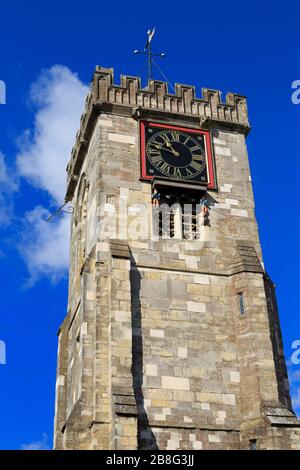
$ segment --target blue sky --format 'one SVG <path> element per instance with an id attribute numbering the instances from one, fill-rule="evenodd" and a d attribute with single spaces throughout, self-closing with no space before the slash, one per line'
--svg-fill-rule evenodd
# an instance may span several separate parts
<path id="1" fill-rule="evenodd" d="M 260 233 L 266 267 L 276 284 L 286 356 L 290 365 L 294 403 L 300 410 L 300 366 L 291 362 L 292 343 L 300 337 L 298 302 L 299 230 L 298 208 L 299 140 L 300 106 L 292 103 L 292 82 L 300 78 L 298 46 L 300 4 L 295 1 L 287 1 L 281 4 L 254 1 L 250 3 L 227 1 L 175 3 L 154 1 L 142 4 L 133 0 L 129 3 L 92 1 L 80 2 L 66 0 L 47 2 L 11 0 L 0 5 L 0 80 L 5 81 L 7 89 L 6 105 L 0 105 L 0 271 L 1 293 L 0 338 L 6 344 L 7 364 L 0 366 L 0 414 L 1 418 L 0 449 L 43 448 L 51 447 L 54 409 L 54 388 L 56 361 L 56 332 L 65 315 L 67 295 L 66 265 L 67 261 L 67 220 L 48 226 L 41 219 L 63 199 L 64 170 L 79 122 L 84 95 L 96 64 L 114 68 L 117 82 L 120 74 L 139 75 L 143 68 L 143 58 L 131 54 L 135 48 L 144 48 L 146 29 L 156 25 L 155 48 L 167 54 L 159 63 L 171 83 L 177 82 L 196 85 L 199 96 L 201 87 L 212 88 L 244 94 L 248 97 L 249 114 L 253 128 L 248 138 L 248 146 Z"/>

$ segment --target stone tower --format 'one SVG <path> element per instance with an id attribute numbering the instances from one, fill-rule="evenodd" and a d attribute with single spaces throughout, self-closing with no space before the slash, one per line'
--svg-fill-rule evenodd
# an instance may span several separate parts
<path id="1" fill-rule="evenodd" d="M 59 330 L 55 424 L 55 449 L 300 449 L 300 424 L 292 410 L 273 282 L 264 269 L 258 233 L 245 139 L 249 131 L 246 98 L 230 92 L 222 103 L 219 90 L 203 89 L 201 98 L 196 98 L 194 86 L 176 85 L 176 94 L 169 94 L 166 83 L 152 80 L 142 89 L 139 77 L 122 76 L 120 85 L 114 84 L 113 69 L 97 67 L 67 170 L 68 178 L 66 198 L 73 205 L 68 312 Z M 156 205 L 151 201 L 154 189 L 161 197 Z"/>

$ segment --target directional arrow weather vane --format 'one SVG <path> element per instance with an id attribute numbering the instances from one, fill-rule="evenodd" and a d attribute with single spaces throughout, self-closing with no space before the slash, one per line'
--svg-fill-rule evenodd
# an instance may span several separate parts
<path id="1" fill-rule="evenodd" d="M 152 71 L 152 64 L 156 65 L 156 67 L 158 67 L 153 58 L 153 57 L 157 56 L 159 57 L 163 57 L 166 55 L 163 53 L 153 53 L 152 50 L 152 40 L 155 33 L 155 26 L 152 30 L 151 32 L 150 28 L 147 32 L 148 38 L 145 47 L 143 51 L 138 50 L 134 50 L 134 54 L 138 54 L 147 55 L 148 57 L 148 62 L 147 79 L 149 80 L 151 79 Z"/>

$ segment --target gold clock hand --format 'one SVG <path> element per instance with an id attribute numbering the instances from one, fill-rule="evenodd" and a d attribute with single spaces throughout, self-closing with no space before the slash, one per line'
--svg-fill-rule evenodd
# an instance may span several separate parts
<path id="1" fill-rule="evenodd" d="M 178 157 L 180 156 L 179 152 L 176 151 L 172 148 L 164 148 L 162 147 L 161 149 L 168 152 L 172 153 L 174 156 Z"/>
<path id="2" fill-rule="evenodd" d="M 179 156 L 180 155 L 178 151 L 177 153 L 177 151 L 173 149 L 172 144 L 169 140 L 166 140 L 165 143 L 169 149 L 173 152 L 175 156 Z"/>
<path id="3" fill-rule="evenodd" d="M 163 149 L 170 152 L 175 156 L 178 157 L 180 156 L 180 153 L 176 151 L 172 148 L 168 149 Z"/>
<path id="4" fill-rule="evenodd" d="M 164 144 L 162 145 L 165 145 L 170 148 L 172 148 L 172 144 L 170 140 L 166 137 L 165 136 L 161 136 L 164 141 Z"/>
<path id="5" fill-rule="evenodd" d="M 172 146 L 168 145 L 171 147 L 169 148 L 165 148 L 161 145 L 157 144 L 154 145 L 157 149 L 167 151 L 171 153 L 175 156 L 177 157 L 180 156 L 179 152 L 175 151 L 172 147 Z"/>

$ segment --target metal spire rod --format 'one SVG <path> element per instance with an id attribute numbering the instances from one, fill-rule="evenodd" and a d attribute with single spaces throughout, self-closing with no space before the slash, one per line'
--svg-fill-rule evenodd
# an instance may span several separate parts
<path id="1" fill-rule="evenodd" d="M 161 57 L 165 57 L 165 53 L 153 53 L 152 50 L 152 40 L 155 33 L 155 26 L 152 30 L 151 32 L 150 28 L 147 32 L 148 38 L 145 47 L 143 51 L 139 50 L 134 50 L 134 54 L 138 54 L 147 55 L 148 57 L 148 65 L 147 76 L 148 82 L 151 78 L 152 72 L 152 63 L 154 63 L 153 57 L 156 56 Z"/>
<path id="2" fill-rule="evenodd" d="M 64 213 L 70 214 L 73 212 L 73 208 L 71 205 L 67 206 L 68 203 L 69 205 L 69 201 L 67 201 L 56 209 L 45 221 L 45 222 L 49 222 L 50 220 L 56 216 L 61 216 L 63 212 Z"/>

